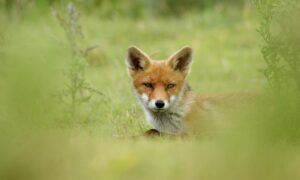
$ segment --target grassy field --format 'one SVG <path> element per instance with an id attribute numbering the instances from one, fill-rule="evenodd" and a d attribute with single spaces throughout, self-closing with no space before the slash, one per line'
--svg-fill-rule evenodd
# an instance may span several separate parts
<path id="1" fill-rule="evenodd" d="M 51 13 L 50 9 L 26 11 L 19 15 L 2 12 L 1 16 L 0 67 L 0 118 L 1 122 L 0 133 L 0 179 L 176 179 L 287 179 L 300 179 L 298 168 L 300 161 L 299 150 L 295 144 L 284 140 L 279 143 L 269 142 L 259 136 L 265 126 L 257 128 L 255 123 L 240 123 L 220 136 L 204 138 L 192 138 L 184 140 L 157 139 L 151 140 L 133 140 L 127 137 L 139 134 L 150 128 L 146 123 L 141 109 L 133 94 L 124 61 L 127 49 L 130 45 L 136 45 L 150 54 L 155 59 L 164 59 L 184 45 L 191 45 L 194 50 L 194 61 L 189 81 L 194 91 L 201 93 L 210 92 L 226 92 L 250 89 L 263 90 L 267 85 L 265 78 L 257 71 L 265 66 L 260 53 L 260 39 L 256 30 L 260 24 L 254 8 L 249 5 L 242 7 L 218 7 L 204 10 L 200 12 L 186 13 L 180 17 L 146 17 L 137 19 L 118 16 L 110 18 L 101 17 L 95 13 L 82 13 L 79 22 L 85 37 L 79 41 L 82 49 L 96 45 L 100 46 L 90 52 L 85 61 L 94 61 L 96 65 L 89 65 L 86 69 L 86 79 L 104 95 L 93 95 L 90 103 L 82 107 L 78 118 L 74 119 L 66 118 L 61 110 L 62 103 L 52 95 L 60 92 L 68 80 L 64 73 L 68 70 L 71 57 L 71 51 L 62 27 Z"/>

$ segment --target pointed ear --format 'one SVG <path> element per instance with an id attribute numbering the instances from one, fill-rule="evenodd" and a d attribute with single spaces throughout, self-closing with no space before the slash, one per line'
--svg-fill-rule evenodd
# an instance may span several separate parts
<path id="1" fill-rule="evenodd" d="M 186 73 L 189 71 L 192 63 L 192 48 L 188 46 L 185 46 L 176 52 L 168 59 L 168 63 L 174 70 L 179 71 Z"/>
<path id="2" fill-rule="evenodd" d="M 149 59 L 148 55 L 138 48 L 134 46 L 130 47 L 129 47 L 127 56 L 126 61 L 127 66 L 128 68 L 131 72 L 135 72 L 140 70 L 144 70 L 149 66 L 151 62 L 150 61 L 150 57 Z"/>

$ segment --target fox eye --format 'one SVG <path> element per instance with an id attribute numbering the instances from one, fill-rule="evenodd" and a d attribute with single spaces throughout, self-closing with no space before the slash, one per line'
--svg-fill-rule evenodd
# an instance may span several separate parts
<path id="1" fill-rule="evenodd" d="M 143 83 L 144 86 L 148 88 L 152 88 L 151 89 L 153 88 L 153 84 L 151 83 Z"/>
<path id="2" fill-rule="evenodd" d="M 167 84 L 167 87 L 165 88 L 170 89 L 176 86 L 176 84 L 172 83 Z"/>

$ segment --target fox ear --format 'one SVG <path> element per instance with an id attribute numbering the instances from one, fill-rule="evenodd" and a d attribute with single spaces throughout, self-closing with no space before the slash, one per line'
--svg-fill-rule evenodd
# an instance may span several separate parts
<path id="1" fill-rule="evenodd" d="M 176 52 L 172 55 L 171 56 L 168 60 L 168 64 L 175 70 L 182 71 L 180 72 L 188 73 L 188 72 L 190 69 L 192 62 L 192 48 L 188 46 L 185 46 Z"/>
<path id="2" fill-rule="evenodd" d="M 149 59 L 148 55 L 138 48 L 134 46 L 130 47 L 129 47 L 127 56 L 126 61 L 127 65 L 129 70 L 134 72 L 140 70 L 145 70 L 150 64 L 150 57 Z"/>

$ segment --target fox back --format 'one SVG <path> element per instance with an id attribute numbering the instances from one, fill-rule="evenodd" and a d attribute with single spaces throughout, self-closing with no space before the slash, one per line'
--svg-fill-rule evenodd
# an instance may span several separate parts
<path id="1" fill-rule="evenodd" d="M 126 61 L 129 74 L 130 74 L 135 95 L 143 107 L 147 120 L 154 129 L 160 132 L 170 134 L 185 134 L 195 129 L 195 128 L 202 129 L 212 122 L 211 119 L 218 114 L 219 110 L 228 108 L 237 102 L 237 104 L 250 97 L 248 92 L 243 92 L 220 94 L 216 94 L 198 95 L 192 92 L 186 80 L 187 75 L 189 74 L 192 62 L 192 47 L 185 46 L 166 59 L 165 60 L 157 61 L 152 60 L 146 53 L 136 47 L 129 47 Z"/>

